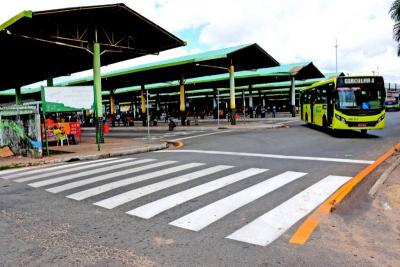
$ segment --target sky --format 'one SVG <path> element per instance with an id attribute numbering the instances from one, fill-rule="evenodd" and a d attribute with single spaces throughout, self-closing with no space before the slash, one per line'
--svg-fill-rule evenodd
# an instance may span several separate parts
<path id="1" fill-rule="evenodd" d="M 116 69 L 204 51 L 251 43 L 257 43 L 282 64 L 298 62 L 311 61 L 323 72 L 335 72 L 335 43 L 337 38 L 338 46 L 338 70 L 350 74 L 378 74 L 384 76 L 386 82 L 400 82 L 400 59 L 397 55 L 397 45 L 392 36 L 393 22 L 388 13 L 392 0 L 244 0 L 132 0 L 119 0 L 134 10 L 187 42 L 187 46 L 166 51 L 157 56 L 147 56 L 104 67 L 103 72 Z M 3 2 L 0 12 L 0 24 L 24 9 L 35 11 L 76 6 L 117 3 L 112 0 L 43 0 L 37 1 L 25 0 Z M 91 74 L 91 72 L 85 72 L 72 75 L 76 77 Z"/>

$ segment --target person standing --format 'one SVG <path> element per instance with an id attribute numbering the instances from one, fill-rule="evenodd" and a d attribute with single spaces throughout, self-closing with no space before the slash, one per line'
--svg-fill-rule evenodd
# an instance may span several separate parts
<path id="1" fill-rule="evenodd" d="M 275 104 L 272 108 L 272 117 L 275 118 L 276 116 L 276 108 Z"/>

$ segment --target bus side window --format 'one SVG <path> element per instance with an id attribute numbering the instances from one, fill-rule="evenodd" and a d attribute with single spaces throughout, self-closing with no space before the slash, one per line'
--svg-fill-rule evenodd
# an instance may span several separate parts
<path id="1" fill-rule="evenodd" d="M 314 88 L 310 90 L 310 103 L 316 104 L 317 101 L 315 100 L 317 100 L 316 89 Z"/>
<path id="2" fill-rule="evenodd" d="M 325 103 L 323 104 L 327 103 L 327 90 L 325 86 L 321 88 L 320 89 L 319 94 L 320 92 L 320 97 L 321 103 Z"/>

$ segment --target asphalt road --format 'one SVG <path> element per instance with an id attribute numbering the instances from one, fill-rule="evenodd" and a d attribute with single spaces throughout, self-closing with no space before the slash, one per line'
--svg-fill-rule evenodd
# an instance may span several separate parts
<path id="1" fill-rule="evenodd" d="M 342 133 L 334 135 L 304 126 L 301 122 L 292 123 L 289 128 L 254 130 L 222 130 L 217 134 L 207 132 L 185 134 L 184 147 L 179 149 L 135 155 L 130 157 L 85 163 L 71 163 L 61 167 L 26 170 L 14 173 L 0 172 L 0 193 L 1 222 L 0 261 L 11 265 L 17 264 L 38 266 L 55 265 L 108 265 L 129 264 L 139 266 L 295 266 L 369 266 L 374 264 L 360 259 L 346 257 L 337 252 L 333 252 L 318 243 L 319 230 L 313 235 L 313 246 L 292 246 L 288 241 L 307 214 L 324 200 L 327 196 L 396 143 L 400 134 L 400 113 L 388 113 L 386 130 L 373 132 L 367 136 L 356 133 Z"/>

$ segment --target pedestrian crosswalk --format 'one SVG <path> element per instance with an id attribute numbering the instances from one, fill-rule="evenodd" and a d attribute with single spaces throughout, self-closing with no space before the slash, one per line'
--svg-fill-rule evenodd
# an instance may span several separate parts
<path id="1" fill-rule="evenodd" d="M 146 220 L 162 218 L 168 210 L 178 209 L 181 217 L 172 219 L 167 223 L 172 226 L 192 231 L 207 231 L 207 227 L 217 223 L 223 225 L 230 215 L 245 210 L 250 204 L 265 203 L 272 193 L 290 186 L 297 181 L 306 181 L 308 173 L 287 170 L 281 173 L 264 168 L 245 168 L 238 166 L 207 164 L 200 162 L 183 162 L 150 158 L 110 158 L 93 161 L 80 162 L 47 167 L 34 167 L 0 172 L 0 177 L 18 183 L 27 183 L 30 187 L 43 189 L 54 194 L 63 194 L 69 199 L 80 201 L 86 200 L 95 205 L 107 209 L 117 209 L 131 216 Z M 249 223 L 232 230 L 230 234 L 222 234 L 226 239 L 264 246 L 273 242 L 311 212 L 333 193 L 351 178 L 346 176 L 336 176 L 332 174 L 324 177 L 304 190 L 295 194 L 263 214 L 254 214 Z M 201 198 L 205 203 L 196 209 L 188 211 L 188 203 Z M 227 191 L 221 198 L 216 193 Z M 208 200 L 208 196 L 213 196 Z"/>

